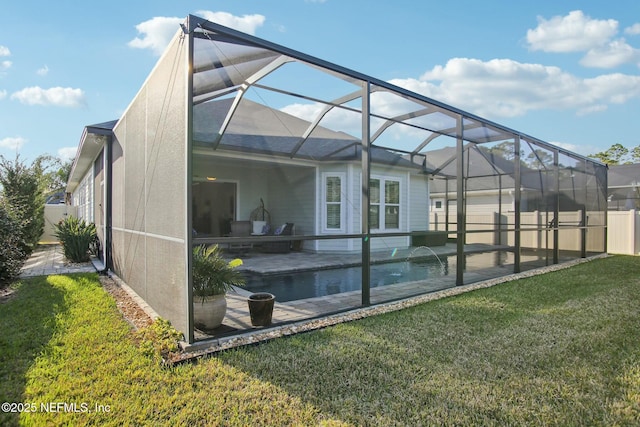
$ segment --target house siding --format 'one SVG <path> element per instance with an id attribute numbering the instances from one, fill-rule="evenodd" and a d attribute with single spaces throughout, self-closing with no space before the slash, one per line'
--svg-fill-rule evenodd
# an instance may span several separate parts
<path id="1" fill-rule="evenodd" d="M 424 231 L 429 229 L 429 212 L 430 208 L 429 203 L 429 197 L 428 178 L 424 175 L 410 175 L 409 179 L 410 185 L 408 190 L 409 210 L 409 231 Z"/>
<path id="2" fill-rule="evenodd" d="M 316 168 L 310 168 L 288 167 L 284 166 L 273 170 L 269 175 L 269 186 L 268 199 L 272 226 L 276 227 L 288 222 L 295 223 L 295 233 L 301 235 L 310 235 L 315 233 L 316 191 L 315 181 L 316 177 Z M 313 248 L 313 242 L 303 242 L 303 249 L 309 249 Z"/>

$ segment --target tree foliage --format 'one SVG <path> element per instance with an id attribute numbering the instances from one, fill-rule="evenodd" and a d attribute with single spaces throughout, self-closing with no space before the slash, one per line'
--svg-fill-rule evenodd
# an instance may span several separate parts
<path id="1" fill-rule="evenodd" d="M 636 146 L 630 150 L 621 144 L 616 143 L 604 151 L 589 155 L 589 157 L 596 159 L 608 165 L 618 165 L 625 164 L 640 163 L 640 146 Z"/>
<path id="2" fill-rule="evenodd" d="M 44 207 L 46 196 L 64 188 L 67 179 L 71 164 L 49 155 L 43 155 L 38 157 L 30 164 L 25 163 L 18 155 L 13 161 L 0 155 L 0 284 L 6 284 L 17 276 L 24 261 L 39 241 L 44 229 Z"/>
<path id="3" fill-rule="evenodd" d="M 21 233 L 25 243 L 31 248 L 37 243 L 43 232 L 44 226 L 44 182 L 42 178 L 43 168 L 43 161 L 36 160 L 29 166 L 17 156 L 12 162 L 0 155 L 0 183 L 2 187 L 2 203 L 9 216 L 14 220 L 17 228 L 16 232 Z"/>
<path id="4" fill-rule="evenodd" d="M 22 234 L 15 231 L 18 227 L 15 221 L 8 213 L 2 204 L 0 204 L 0 289 L 6 286 L 17 277 L 26 258 L 26 244 L 22 239 Z"/>

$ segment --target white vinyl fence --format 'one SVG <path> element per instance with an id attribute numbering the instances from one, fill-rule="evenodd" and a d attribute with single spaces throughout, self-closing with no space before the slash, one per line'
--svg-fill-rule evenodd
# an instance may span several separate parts
<path id="1" fill-rule="evenodd" d="M 615 254 L 619 254 L 636 255 L 640 254 L 640 212 L 633 210 L 627 211 L 608 211 L 608 236 L 607 241 L 608 249 L 608 253 Z"/>
<path id="2" fill-rule="evenodd" d="M 45 221 L 43 234 L 40 240 L 43 243 L 51 243 L 58 242 L 58 239 L 54 236 L 55 230 L 54 225 L 69 215 L 73 216 L 77 215 L 76 207 L 64 204 L 46 204 L 44 212 Z"/>
<path id="3" fill-rule="evenodd" d="M 613 254 L 640 255 L 640 212 L 635 210 L 629 211 L 609 211 L 607 217 L 608 222 L 607 235 L 607 252 Z M 514 245 L 514 234 L 503 230 L 513 229 L 515 222 L 514 213 L 505 213 L 500 217 L 496 211 L 487 213 L 473 213 L 467 214 L 467 230 L 484 231 L 479 233 L 467 233 L 466 243 L 505 244 Z M 537 230 L 545 227 L 551 218 L 543 212 L 522 212 L 521 217 L 521 242 L 522 248 L 554 248 L 550 233 Z M 568 228 L 560 231 L 560 250 L 580 251 L 581 230 Z M 561 212 L 559 220 L 561 224 L 577 226 L 580 222 L 581 211 L 574 212 Z M 597 250 L 602 247 L 602 233 L 587 233 L 587 251 Z M 430 222 L 430 230 L 446 230 L 444 213 L 431 213 Z M 589 212 L 589 224 L 602 224 L 602 213 Z M 449 223 L 450 238 L 455 238 L 456 223 Z M 451 215 L 450 220 L 455 221 L 455 216 Z"/>

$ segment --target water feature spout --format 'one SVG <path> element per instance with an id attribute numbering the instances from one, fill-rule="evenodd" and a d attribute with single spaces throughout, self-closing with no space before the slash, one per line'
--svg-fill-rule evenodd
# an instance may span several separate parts
<path id="1" fill-rule="evenodd" d="M 407 257 L 405 262 L 410 262 L 416 252 L 421 249 L 426 249 L 431 252 L 435 258 L 436 258 L 439 263 L 441 268 L 441 272 L 443 275 L 446 273 L 446 269 L 443 262 L 442 261 L 438 256 L 436 252 L 431 248 L 427 246 L 418 246 L 411 251 Z"/>

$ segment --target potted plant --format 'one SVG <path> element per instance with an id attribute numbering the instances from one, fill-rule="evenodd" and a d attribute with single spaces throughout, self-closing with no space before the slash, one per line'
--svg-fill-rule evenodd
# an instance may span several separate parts
<path id="1" fill-rule="evenodd" d="M 271 325 L 272 319 L 272 315 L 275 301 L 275 297 L 273 294 L 265 292 L 251 294 L 247 299 L 250 313 L 250 317 L 252 326 L 267 326 Z"/>
<path id="2" fill-rule="evenodd" d="M 269 211 L 265 208 L 263 199 L 260 197 L 260 206 L 253 210 L 250 215 L 250 219 L 252 222 L 252 234 L 265 234 L 265 227 L 269 225 L 270 219 L 270 215 Z"/>
<path id="3" fill-rule="evenodd" d="M 225 294 L 235 286 L 244 286 L 245 280 L 236 267 L 243 264 L 241 259 L 235 259 L 228 262 L 222 257 L 221 251 L 217 245 L 211 246 L 200 245 L 193 249 L 193 269 L 194 323 L 197 327 L 204 329 L 214 329 L 220 326 L 225 315 L 227 306 Z"/>

